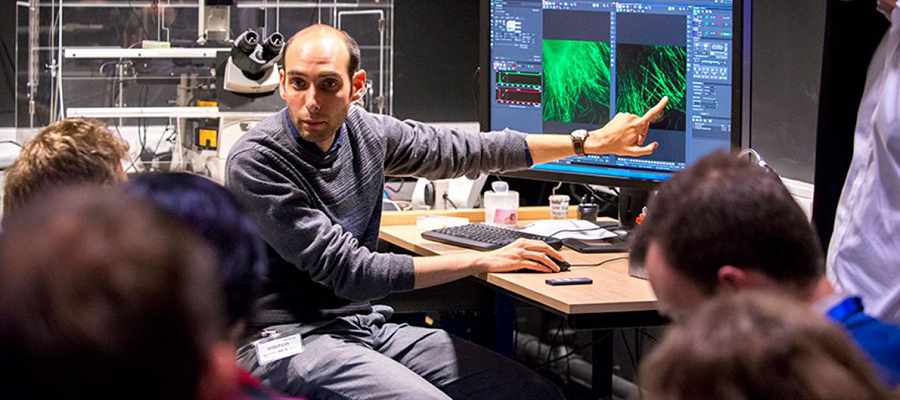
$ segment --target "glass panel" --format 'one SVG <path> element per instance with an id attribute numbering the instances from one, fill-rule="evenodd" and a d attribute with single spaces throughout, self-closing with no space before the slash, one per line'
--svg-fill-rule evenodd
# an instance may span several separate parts
<path id="1" fill-rule="evenodd" d="M 220 178 L 229 144 L 258 121 L 285 106 L 277 92 L 238 94 L 224 88 L 223 78 L 233 39 L 251 28 L 265 38 L 277 31 L 288 37 L 314 23 L 339 26 L 354 36 L 361 46 L 362 66 L 367 70 L 370 90 L 362 105 L 372 112 L 391 114 L 393 0 L 368 0 L 334 1 L 308 0 L 230 1 L 231 5 L 211 6 L 228 0 L 206 0 L 207 7 L 200 8 L 198 0 L 21 0 L 16 2 L 17 31 L 16 46 L 16 108 L 17 140 L 24 141 L 42 127 L 65 116 L 82 116 L 100 119 L 131 143 L 133 161 L 125 164 L 128 172 L 157 168 L 187 169 Z"/>

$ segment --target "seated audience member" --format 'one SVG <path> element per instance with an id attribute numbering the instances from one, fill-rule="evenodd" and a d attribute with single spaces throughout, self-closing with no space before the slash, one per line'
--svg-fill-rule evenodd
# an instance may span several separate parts
<path id="1" fill-rule="evenodd" d="M 3 212 L 8 213 L 32 200 L 41 192 L 49 188 L 77 183 L 95 183 L 107 185 L 123 181 L 127 178 L 121 164 L 128 156 L 128 143 L 117 137 L 103 124 L 97 121 L 80 118 L 69 118 L 54 123 L 44 128 L 33 138 L 25 142 L 21 150 L 19 158 L 5 171 L 5 185 L 3 195 Z"/>
<path id="2" fill-rule="evenodd" d="M 662 184 L 649 202 L 647 217 L 636 234 L 635 249 L 646 249 L 646 254 L 637 254 L 636 259 L 642 259 L 659 302 L 660 311 L 677 320 L 717 293 L 727 293 L 749 288 L 776 292 L 810 304 L 817 310 L 845 328 L 863 350 L 879 366 L 879 372 L 893 386 L 900 384 L 900 327 L 884 323 L 866 315 L 860 298 L 837 293 L 824 276 L 824 255 L 813 228 L 804 213 L 775 174 L 724 152 L 707 156 Z"/>
<path id="3" fill-rule="evenodd" d="M 218 254 L 219 266 L 219 281 L 223 291 L 230 339 L 234 344 L 243 336 L 243 331 L 251 317 L 254 303 L 257 299 L 267 264 L 265 244 L 258 235 L 255 223 L 231 193 L 224 187 L 210 180 L 197 175 L 182 173 L 155 173 L 134 176 L 125 187 L 126 193 L 147 200 L 180 218 L 205 239 Z M 250 397 L 259 399 L 270 398 L 266 391 L 261 388 L 257 379 L 241 369 L 241 389 Z"/>
<path id="4" fill-rule="evenodd" d="M 81 186 L 48 193 L 7 218 L 0 244 L 0 382 L 5 399 L 198 399 L 202 400 L 233 399 L 238 390 L 234 346 L 226 340 L 220 294 L 216 280 L 216 255 L 205 242 L 180 221 L 144 202 L 99 186 Z"/>
<path id="5" fill-rule="evenodd" d="M 755 399 L 778 400 L 885 400 L 893 398 L 865 358 L 840 329 L 807 308 L 786 299 L 768 294 L 747 292 L 731 296 L 721 296 L 705 304 L 684 324 L 671 327 L 661 343 L 641 366 L 640 381 L 646 400 L 684 400 L 707 399 L 750 400 Z"/>

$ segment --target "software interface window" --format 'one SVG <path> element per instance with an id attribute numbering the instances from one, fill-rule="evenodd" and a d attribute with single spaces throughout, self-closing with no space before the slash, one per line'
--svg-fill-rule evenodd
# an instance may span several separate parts
<path id="1" fill-rule="evenodd" d="M 670 97 L 666 111 L 651 124 L 648 141 L 658 141 L 661 145 L 653 155 L 641 157 L 597 156 L 575 157 L 535 167 L 544 170 L 618 176 L 628 178 L 663 179 L 710 151 L 731 146 L 733 39 L 733 5 L 731 0 L 657 0 L 651 3 L 580 1 L 526 1 L 492 0 L 490 35 L 491 87 L 494 94 L 491 106 L 491 128 L 497 130 L 507 128 L 523 131 L 567 134 L 576 129 L 596 129 L 604 125 L 619 111 L 641 115 L 665 96 Z"/>

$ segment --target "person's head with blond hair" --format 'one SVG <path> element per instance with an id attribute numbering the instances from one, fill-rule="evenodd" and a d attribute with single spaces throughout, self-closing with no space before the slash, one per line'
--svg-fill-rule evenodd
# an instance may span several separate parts
<path id="1" fill-rule="evenodd" d="M 759 399 L 778 400 L 876 400 L 892 398 L 858 348 L 852 345 L 846 333 L 832 323 L 805 306 L 768 294 L 748 291 L 729 296 L 721 296 L 705 304 L 683 324 L 672 327 L 660 345 L 641 366 L 640 381 L 645 391 L 643 398 L 649 400 L 716 399 L 743 400 Z"/>
<path id="2" fill-rule="evenodd" d="M 47 189 L 79 183 L 94 183 L 110 185 L 127 179 L 121 164 L 128 154 L 128 144 L 110 131 L 107 126 L 97 121 L 80 118 L 68 118 L 49 125 L 43 129 L 33 138 L 24 144 L 19 157 L 5 172 L 5 185 L 3 195 L 4 212 L 8 213 L 31 201 Z"/>

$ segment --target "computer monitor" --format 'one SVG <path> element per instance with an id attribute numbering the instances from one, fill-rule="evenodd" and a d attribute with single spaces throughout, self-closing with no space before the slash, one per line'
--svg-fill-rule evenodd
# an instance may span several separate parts
<path id="1" fill-rule="evenodd" d="M 483 0 L 481 12 L 481 68 L 479 114 L 482 130 L 501 130 L 507 128 L 524 132 L 567 134 L 581 128 L 590 130 L 602 127 L 619 111 L 641 115 L 666 95 L 670 99 L 664 114 L 650 126 L 647 143 L 657 141 L 660 145 L 653 155 L 638 157 L 595 155 L 568 158 L 507 175 L 534 179 L 606 185 L 620 187 L 620 219 L 627 225 L 639 211 L 647 190 L 711 151 L 740 147 L 742 83 L 742 0 L 647 0 L 640 2 L 609 1 Z"/>

